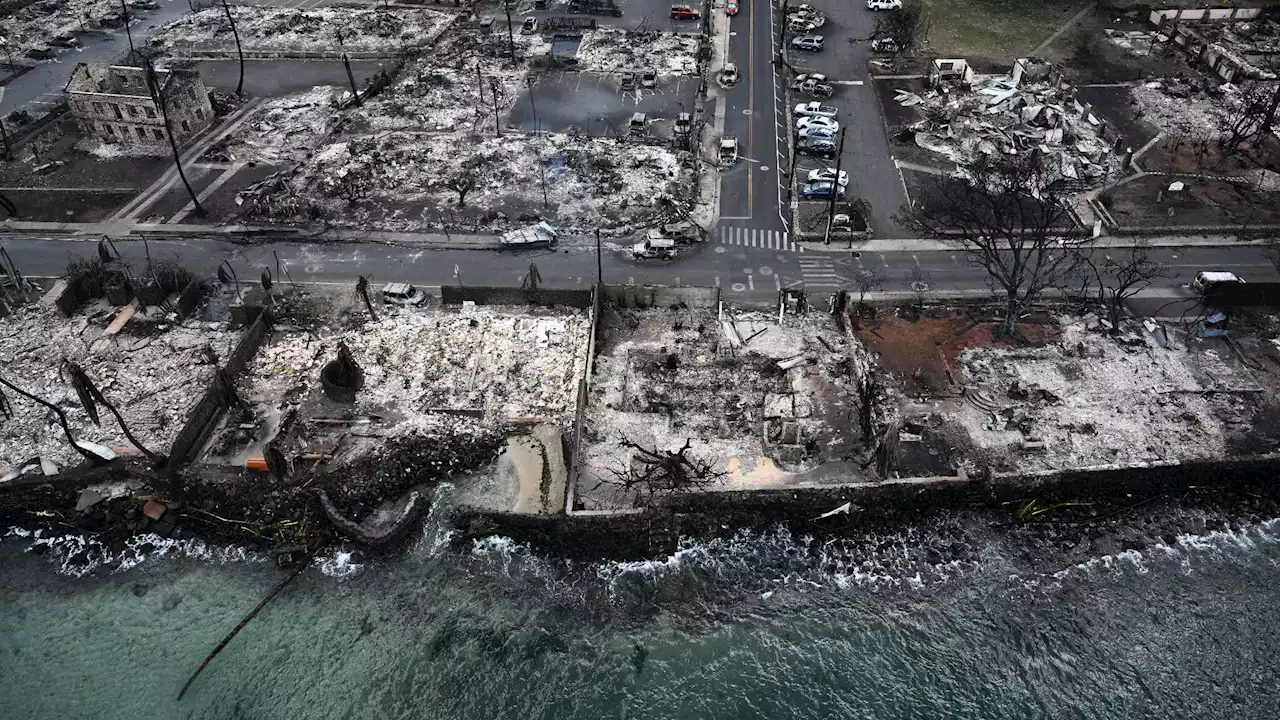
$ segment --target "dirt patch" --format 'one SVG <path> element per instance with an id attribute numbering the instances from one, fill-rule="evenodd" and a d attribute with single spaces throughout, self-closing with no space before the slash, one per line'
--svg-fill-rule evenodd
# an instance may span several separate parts
<path id="1" fill-rule="evenodd" d="M 930 50 L 943 57 L 986 58 L 1007 62 L 1011 58 L 1024 56 L 1050 36 L 1081 7 L 1081 3 L 1053 3 L 1040 0 L 923 0 L 929 9 L 931 24 L 929 39 Z"/>
<path id="2" fill-rule="evenodd" d="M 959 378 L 957 359 L 966 348 L 989 347 L 1013 347 L 1016 343 L 1008 338 L 995 340 L 992 334 L 999 324 L 984 315 L 955 311 L 911 320 L 895 313 L 883 319 L 863 322 L 857 330 L 858 336 L 867 347 L 877 354 L 879 365 L 894 373 L 901 383 L 904 392 L 911 395 L 954 395 L 954 387 Z M 1017 325 L 1024 344 L 1037 347 L 1056 340 L 1059 330 L 1054 326 L 1026 323 Z"/>

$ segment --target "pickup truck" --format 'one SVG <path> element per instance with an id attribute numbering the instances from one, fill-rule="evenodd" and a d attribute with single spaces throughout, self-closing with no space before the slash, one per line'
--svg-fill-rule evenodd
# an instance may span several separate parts
<path id="1" fill-rule="evenodd" d="M 825 105 L 813 100 L 812 102 L 797 104 L 794 110 L 795 115 L 801 117 L 809 116 L 834 118 L 838 115 L 838 110 L 835 106 Z"/>
<path id="2" fill-rule="evenodd" d="M 671 259 L 677 255 L 676 241 L 668 239 L 647 239 L 643 242 L 635 244 L 632 249 L 632 256 L 638 259 Z"/>
<path id="3" fill-rule="evenodd" d="M 555 244 L 558 238 L 558 232 L 544 220 L 533 225 L 510 231 L 502 235 L 500 242 L 502 246 L 515 248 L 544 246 L 549 247 Z"/>

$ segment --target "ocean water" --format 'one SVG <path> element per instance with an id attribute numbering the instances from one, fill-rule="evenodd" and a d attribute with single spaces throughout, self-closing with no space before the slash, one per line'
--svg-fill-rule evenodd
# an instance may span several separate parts
<path id="1" fill-rule="evenodd" d="M 345 552 L 331 553 L 290 586 L 217 657 L 180 702 L 176 694 L 203 658 L 284 574 L 256 553 L 186 544 L 145 543 L 105 557 L 88 573 L 67 559 L 87 557 L 79 540 L 48 543 L 14 533 L 0 541 L 0 718 L 18 719 L 256 718 L 648 718 L 975 718 L 1280 718 L 1280 521 L 1267 521 L 1179 536 L 1060 567 L 1038 564 L 1000 535 L 975 533 L 971 552 L 920 568 L 904 561 L 910 549 L 947 528 L 910 527 L 849 550 L 842 543 L 819 546 L 778 530 L 686 545 L 671 557 L 649 562 L 586 564 L 547 560 L 498 537 L 453 551 L 429 522 L 416 546 L 394 559 L 366 560 Z"/>

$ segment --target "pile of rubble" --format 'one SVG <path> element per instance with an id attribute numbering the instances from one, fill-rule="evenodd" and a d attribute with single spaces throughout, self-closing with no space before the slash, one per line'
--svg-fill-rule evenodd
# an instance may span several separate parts
<path id="1" fill-rule="evenodd" d="M 363 226 L 370 222 L 405 230 L 427 228 L 436 217 L 421 210 L 422 205 L 460 214 L 471 213 L 474 225 L 537 215 L 568 231 L 590 231 L 643 221 L 663 199 L 675 196 L 681 189 L 681 165 L 675 153 L 663 147 L 557 134 L 535 136 L 506 134 L 501 137 L 480 137 L 468 134 L 387 133 L 374 136 L 351 137 L 322 146 L 289 178 L 280 178 L 255 190 L 251 211 L 267 217 L 278 217 L 275 204 L 288 203 L 287 212 L 306 217 L 318 212 L 340 224 Z M 459 207 L 459 187 L 466 187 L 464 207 Z"/>
<path id="2" fill-rule="evenodd" d="M 1155 126 L 1162 132 L 1173 137 L 1215 139 L 1224 133 L 1228 120 L 1228 113 L 1223 100 L 1213 101 L 1200 80 L 1184 78 L 1169 78 L 1163 80 L 1147 82 L 1130 90 L 1131 99 L 1137 110 L 1137 117 Z"/>
<path id="3" fill-rule="evenodd" d="M 371 132 L 394 130 L 450 131 L 493 126 L 493 112 L 504 116 L 527 86 L 530 59 L 546 53 L 551 47 L 538 35 L 516 35 L 517 61 L 513 66 L 508 57 L 509 52 L 506 34 L 482 35 L 471 32 L 453 32 L 439 42 L 428 57 L 407 63 L 391 86 L 351 114 L 350 127 Z"/>
<path id="4" fill-rule="evenodd" d="M 1037 348 L 969 348 L 960 356 L 966 400 L 955 415 L 986 459 L 1004 470 L 1054 470 L 1114 464 L 1183 460 L 1219 455 L 1226 451 L 1227 431 L 1246 426 L 1255 409 L 1250 395 L 1262 390 L 1245 369 L 1211 349 L 1191 347 L 1173 348 L 1136 334 L 1123 344 L 1100 331 L 1096 319 L 1062 319 L 1063 333 L 1058 344 Z"/>
<path id="5" fill-rule="evenodd" d="M 178 323 L 157 308 L 149 315 L 138 313 L 116 334 L 103 334 L 113 318 L 115 309 L 99 303 L 68 319 L 47 305 L 24 306 L 0 321 L 0 373 L 6 380 L 65 410 L 74 437 L 112 448 L 119 454 L 137 454 L 109 413 L 100 408 L 102 425 L 94 425 L 83 409 L 69 381 L 59 370 L 64 359 L 81 365 L 103 394 L 117 406 L 132 433 L 152 452 L 165 453 L 186 420 L 188 412 L 234 344 L 237 336 L 220 323 Z M 13 417 L 0 416 L 0 476 L 4 465 L 15 467 L 37 456 L 60 466 L 79 464 L 81 457 L 67 442 L 55 414 L 10 390 L 4 389 Z"/>
<path id="6" fill-rule="evenodd" d="M 647 310 L 640 311 L 606 310 L 602 334 L 618 334 L 619 340 L 605 344 L 597 360 L 584 433 L 584 476 L 578 494 L 589 506 L 626 504 L 635 498 L 619 498 L 609 487 L 609 480 L 626 471 L 636 451 L 629 443 L 660 451 L 677 451 L 687 442 L 693 455 L 708 461 L 723 475 L 716 480 L 722 487 L 773 483 L 795 471 L 811 467 L 818 458 L 815 451 L 831 442 L 831 400 L 826 391 L 844 382 L 845 362 L 839 333 L 807 316 L 790 318 L 781 326 L 774 315 L 742 312 L 721 322 L 713 310 Z M 591 492 L 603 480 L 603 492 Z"/>
<path id="7" fill-rule="evenodd" d="M 456 18 L 455 14 L 426 10 L 400 8 L 394 12 L 378 9 L 331 7 L 305 9 L 232 5 L 231 11 L 241 44 L 245 50 L 296 50 L 400 53 L 406 49 L 428 44 Z M 152 38 L 152 45 L 176 52 L 200 46 L 234 46 L 230 23 L 222 7 L 211 7 L 187 15 L 159 29 Z M 340 48 L 337 35 L 340 31 L 342 38 Z"/>
<path id="8" fill-rule="evenodd" d="M 39 0 L 14 11 L 6 20 L 0 34 L 6 52 L 15 60 L 22 58 L 25 53 L 33 48 L 49 46 L 53 42 L 77 42 L 72 39 L 86 31 L 109 26 L 119 27 L 122 22 L 120 18 L 120 3 L 112 0 Z"/>
<path id="9" fill-rule="evenodd" d="M 547 417 L 561 422 L 573 412 L 577 381 L 585 362 L 590 321 L 583 312 L 538 313 L 489 306 L 464 309 L 460 312 L 384 309 L 379 316 L 355 329 L 321 331 L 318 337 L 302 332 L 281 334 L 258 352 L 241 382 L 241 394 L 257 403 L 297 402 L 299 392 L 316 392 L 320 367 L 334 357 L 338 343 L 345 343 L 364 374 L 363 388 L 356 396 L 355 411 L 365 414 L 403 414 L 410 429 L 422 426 L 422 413 L 469 411 L 499 422 L 526 417 Z"/>
<path id="10" fill-rule="evenodd" d="M 918 107 L 924 117 L 907 128 L 919 147 L 942 156 L 962 167 L 971 165 L 982 155 L 1016 154 L 1039 150 L 1059 177 L 1087 183 L 1101 182 L 1114 159 L 1109 144 L 1099 136 L 1092 117 L 1079 111 L 1070 87 L 1057 80 L 1046 64 L 1027 63 L 1023 72 L 1010 75 L 975 75 L 969 72 L 956 79 L 941 78 L 933 88 L 919 94 L 899 89 L 896 99 L 903 107 Z"/>
<path id="11" fill-rule="evenodd" d="M 273 99 L 267 102 L 232 136 L 218 143 L 207 152 L 204 159 L 228 162 L 279 164 L 303 160 L 327 134 L 336 120 L 338 102 L 346 90 L 338 87 L 319 86 L 309 90 Z"/>
<path id="12" fill-rule="evenodd" d="M 584 34 L 576 56 L 578 69 L 583 71 L 612 73 L 638 71 L 652 69 L 660 76 L 695 76 L 698 71 L 697 55 L 701 42 L 700 35 L 634 31 L 611 27 L 589 31 Z"/>

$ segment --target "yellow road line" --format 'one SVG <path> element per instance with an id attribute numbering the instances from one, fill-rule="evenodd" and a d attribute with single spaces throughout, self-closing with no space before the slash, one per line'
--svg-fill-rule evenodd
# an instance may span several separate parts
<path id="1" fill-rule="evenodd" d="M 755 156 L 753 137 L 754 132 L 754 72 L 756 71 L 754 45 L 754 29 L 756 10 L 754 6 L 754 0 L 752 0 L 752 4 L 749 25 L 749 46 L 748 61 L 751 71 L 749 88 L 748 115 L 748 149 Z M 753 186 L 752 179 L 753 175 L 748 165 L 747 191 L 748 201 L 747 216 L 751 215 L 753 211 Z"/>

